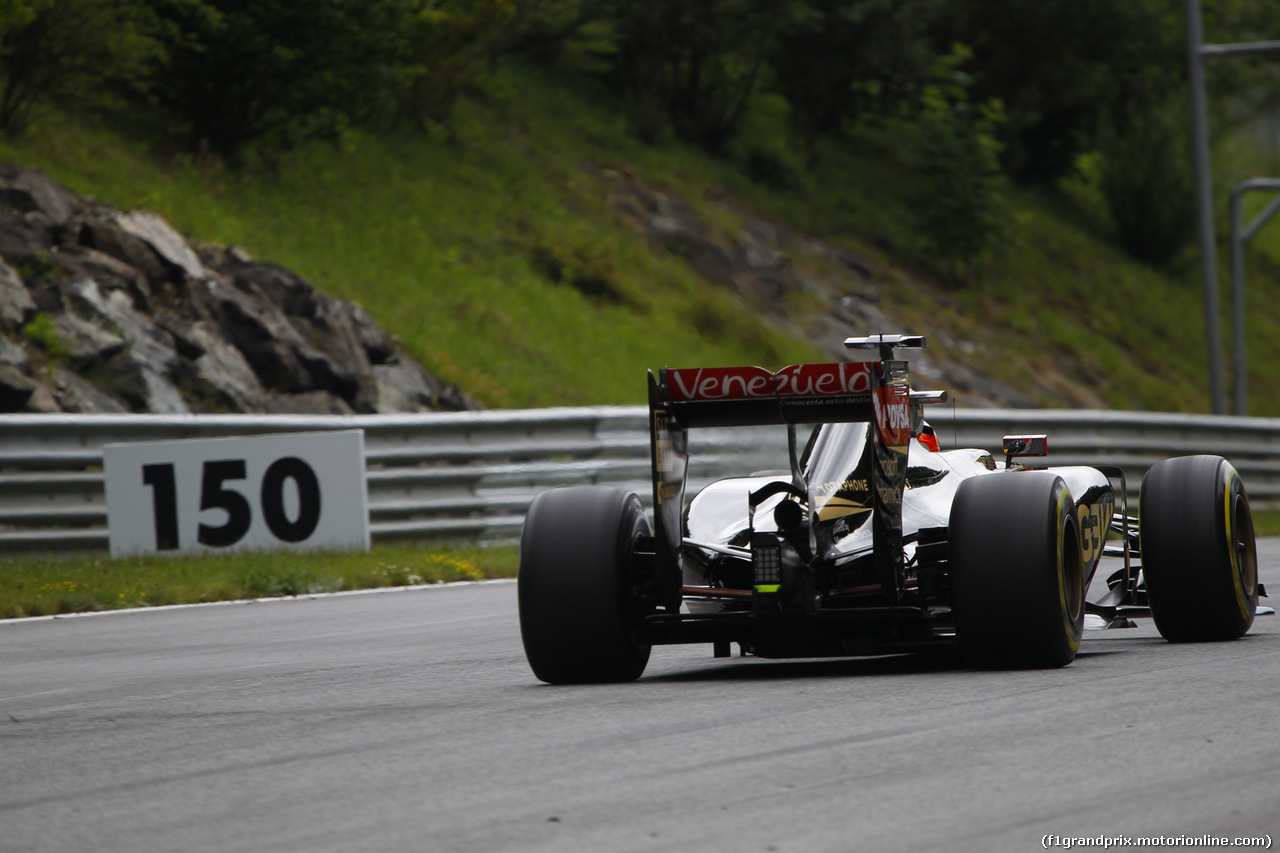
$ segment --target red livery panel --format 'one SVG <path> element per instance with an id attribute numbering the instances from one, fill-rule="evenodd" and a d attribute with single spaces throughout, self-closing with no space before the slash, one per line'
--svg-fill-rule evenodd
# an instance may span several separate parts
<path id="1" fill-rule="evenodd" d="M 896 447 L 903 447 L 909 443 L 911 431 L 909 402 L 911 393 L 906 385 L 891 385 L 876 388 L 874 398 L 875 423 L 877 440 L 880 444 Z"/>

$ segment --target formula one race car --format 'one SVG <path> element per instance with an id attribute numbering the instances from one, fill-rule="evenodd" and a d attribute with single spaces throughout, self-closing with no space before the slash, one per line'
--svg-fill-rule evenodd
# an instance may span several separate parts
<path id="1" fill-rule="evenodd" d="M 1244 635 L 1252 624 L 1260 590 L 1250 507 L 1241 478 L 1226 459 L 1191 455 L 1157 462 L 1143 478 L 1138 519 L 1127 515 L 1123 471 L 1108 466 L 1035 469 L 1022 461 L 1046 455 L 1046 436 L 1007 436 L 1002 460 L 983 450 L 939 450 L 923 417 L 923 406 L 946 400 L 946 393 L 911 391 L 907 361 L 894 359 L 894 348 L 925 346 L 924 337 L 884 335 L 845 341 L 857 360 L 845 363 L 790 366 L 773 374 L 758 367 L 667 369 L 649 377 L 654 528 L 635 494 L 608 487 L 572 487 L 544 492 L 529 507 L 521 540 L 518 592 L 522 639 L 534 675 L 550 684 L 628 681 L 641 676 L 654 644 L 708 643 L 723 658 L 736 642 L 743 653 L 769 658 L 873 655 L 956 647 L 976 667 L 1059 667 L 1076 658 L 1087 612 L 1116 624 L 1150 614 L 1163 637 L 1175 642 L 1230 639 Z M 685 502 L 689 432 L 703 426 L 786 425 L 790 442 L 791 470 L 716 481 Z M 1104 554 L 1121 566 L 1103 582 L 1092 583 Z M 801 452 L 797 435 L 802 426 L 811 433 Z M 1089 602 L 1085 592 L 1096 586 L 1103 592 Z"/>

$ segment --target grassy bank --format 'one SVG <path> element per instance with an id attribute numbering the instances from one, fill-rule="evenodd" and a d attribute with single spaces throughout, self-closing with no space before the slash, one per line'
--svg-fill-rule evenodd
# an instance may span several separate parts
<path id="1" fill-rule="evenodd" d="M 308 594 L 516 576 L 517 548 L 380 546 L 367 553 L 271 554 L 115 559 L 104 557 L 68 557 L 25 559 L 0 559 L 0 619 L 151 606 Z"/>
<path id="2" fill-rule="evenodd" d="M 623 107 L 589 82 L 513 65 L 495 76 L 484 99 L 462 101 L 449 134 L 351 132 L 337 145 L 315 144 L 233 173 L 214 160 L 171 155 L 158 139 L 85 117 L 60 116 L 41 125 L 22 143 L 0 143 L 0 159 L 41 167 L 68 186 L 119 206 L 155 209 L 197 240 L 244 245 L 255 257 L 293 267 L 332 295 L 358 299 L 430 369 L 493 408 L 642 402 L 645 369 L 680 364 L 756 363 L 772 367 L 816 358 L 817 350 L 792 329 L 764 317 L 729 290 L 700 277 L 686 260 L 648 241 L 615 215 L 609 201 L 622 179 L 679 195 L 716 232 L 731 238 L 749 221 L 764 219 L 858 253 L 875 265 L 879 307 L 893 328 L 847 330 L 926 332 L 935 360 L 979 367 L 1040 405 L 1206 412 L 1208 404 L 1202 304 L 1195 253 L 1188 251 L 1167 270 L 1154 270 L 1121 253 L 1098 193 L 1086 174 L 1053 192 L 1010 190 L 1005 240 L 957 286 L 937 277 L 914 225 L 920 180 L 905 131 L 890 127 L 825 146 L 813 172 L 800 170 L 777 117 L 778 103 L 764 96 L 737 150 L 720 159 L 677 144 L 643 145 L 633 136 Z M 1252 414 L 1280 415 L 1280 301 L 1280 265 L 1271 259 L 1273 235 L 1261 234 L 1251 257 L 1248 328 Z M 789 180 L 752 182 L 741 167 L 750 151 L 771 153 Z M 607 299 L 572 285 L 575 280 L 604 285 Z M 830 275 L 828 269 L 805 270 L 814 279 Z"/>
<path id="3" fill-rule="evenodd" d="M 531 81 L 521 89 L 534 97 L 463 104 L 453 138 L 349 133 L 339 147 L 317 144 L 289 153 L 270 169 L 260 164 L 232 174 L 215 162 L 157 154 L 118 132 L 67 117 L 45 125 L 23 145 L 0 146 L 0 159 L 37 165 L 68 186 L 121 207 L 153 209 L 197 240 L 242 245 L 255 257 L 294 268 L 331 295 L 358 300 L 434 372 L 492 407 L 634 403 L 644 395 L 644 370 L 671 364 L 786 363 L 814 359 L 815 349 L 751 316 L 723 289 L 707 289 L 685 261 L 649 247 L 641 237 L 611 220 L 608 203 L 612 179 L 603 172 L 651 156 L 607 112 L 572 102 L 573 116 L 565 116 L 555 90 Z M 571 286 L 572 279 L 600 280 L 616 297 L 602 299 Z M 565 270 L 560 282 L 547 274 L 548 261 Z"/>

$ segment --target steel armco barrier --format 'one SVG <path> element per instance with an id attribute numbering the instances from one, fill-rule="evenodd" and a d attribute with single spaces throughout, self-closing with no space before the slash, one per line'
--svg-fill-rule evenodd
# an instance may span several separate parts
<path id="1" fill-rule="evenodd" d="M 516 539 L 528 504 L 538 492 L 555 486 L 586 483 L 623 486 L 650 503 L 648 412 L 644 407 L 598 407 L 389 416 L 302 416 L 0 415 L 0 551 L 106 550 L 108 540 L 101 449 L 109 443 L 360 428 L 364 430 L 371 531 L 375 542 L 441 537 L 493 543 Z M 1048 433 L 1051 455 L 1044 464 L 1112 464 L 1125 469 L 1130 497 L 1135 499 L 1142 475 L 1153 462 L 1172 455 L 1215 453 L 1227 457 L 1240 470 L 1255 506 L 1280 506 L 1280 419 L 1096 411 L 932 409 L 927 412 L 943 447 L 982 447 L 998 453 L 1003 434 Z M 716 478 L 788 466 L 784 428 L 701 429 L 691 432 L 690 493 Z"/>

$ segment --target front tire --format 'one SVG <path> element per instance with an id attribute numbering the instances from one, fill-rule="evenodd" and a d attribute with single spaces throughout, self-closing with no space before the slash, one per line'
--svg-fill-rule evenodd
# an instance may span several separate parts
<path id="1" fill-rule="evenodd" d="M 1139 547 L 1148 600 L 1156 626 L 1163 637 L 1172 642 L 1220 641 L 1240 638 L 1252 627 L 1258 600 L 1258 584 L 1256 546 L 1249 502 L 1239 473 L 1222 457 L 1205 455 L 1164 459 L 1151 467 L 1143 480 L 1140 498 Z"/>
<path id="2" fill-rule="evenodd" d="M 1084 570 L 1074 502 L 1062 478 L 1051 472 L 1026 472 L 981 475 L 964 481 L 956 493 L 950 516 L 950 567 L 956 635 L 967 662 L 981 668 L 1050 668 L 1068 665 L 1078 653 L 1084 625 Z"/>
<path id="3" fill-rule="evenodd" d="M 542 492 L 532 503 L 526 517 L 521 539 L 518 575 L 518 595 L 521 632 L 527 659 L 536 677 L 550 684 L 571 684 L 633 681 L 643 674 L 652 646 L 643 638 L 641 618 L 633 588 L 632 557 L 640 540 L 651 535 L 649 523 L 635 494 L 617 488 L 573 487 Z"/>

